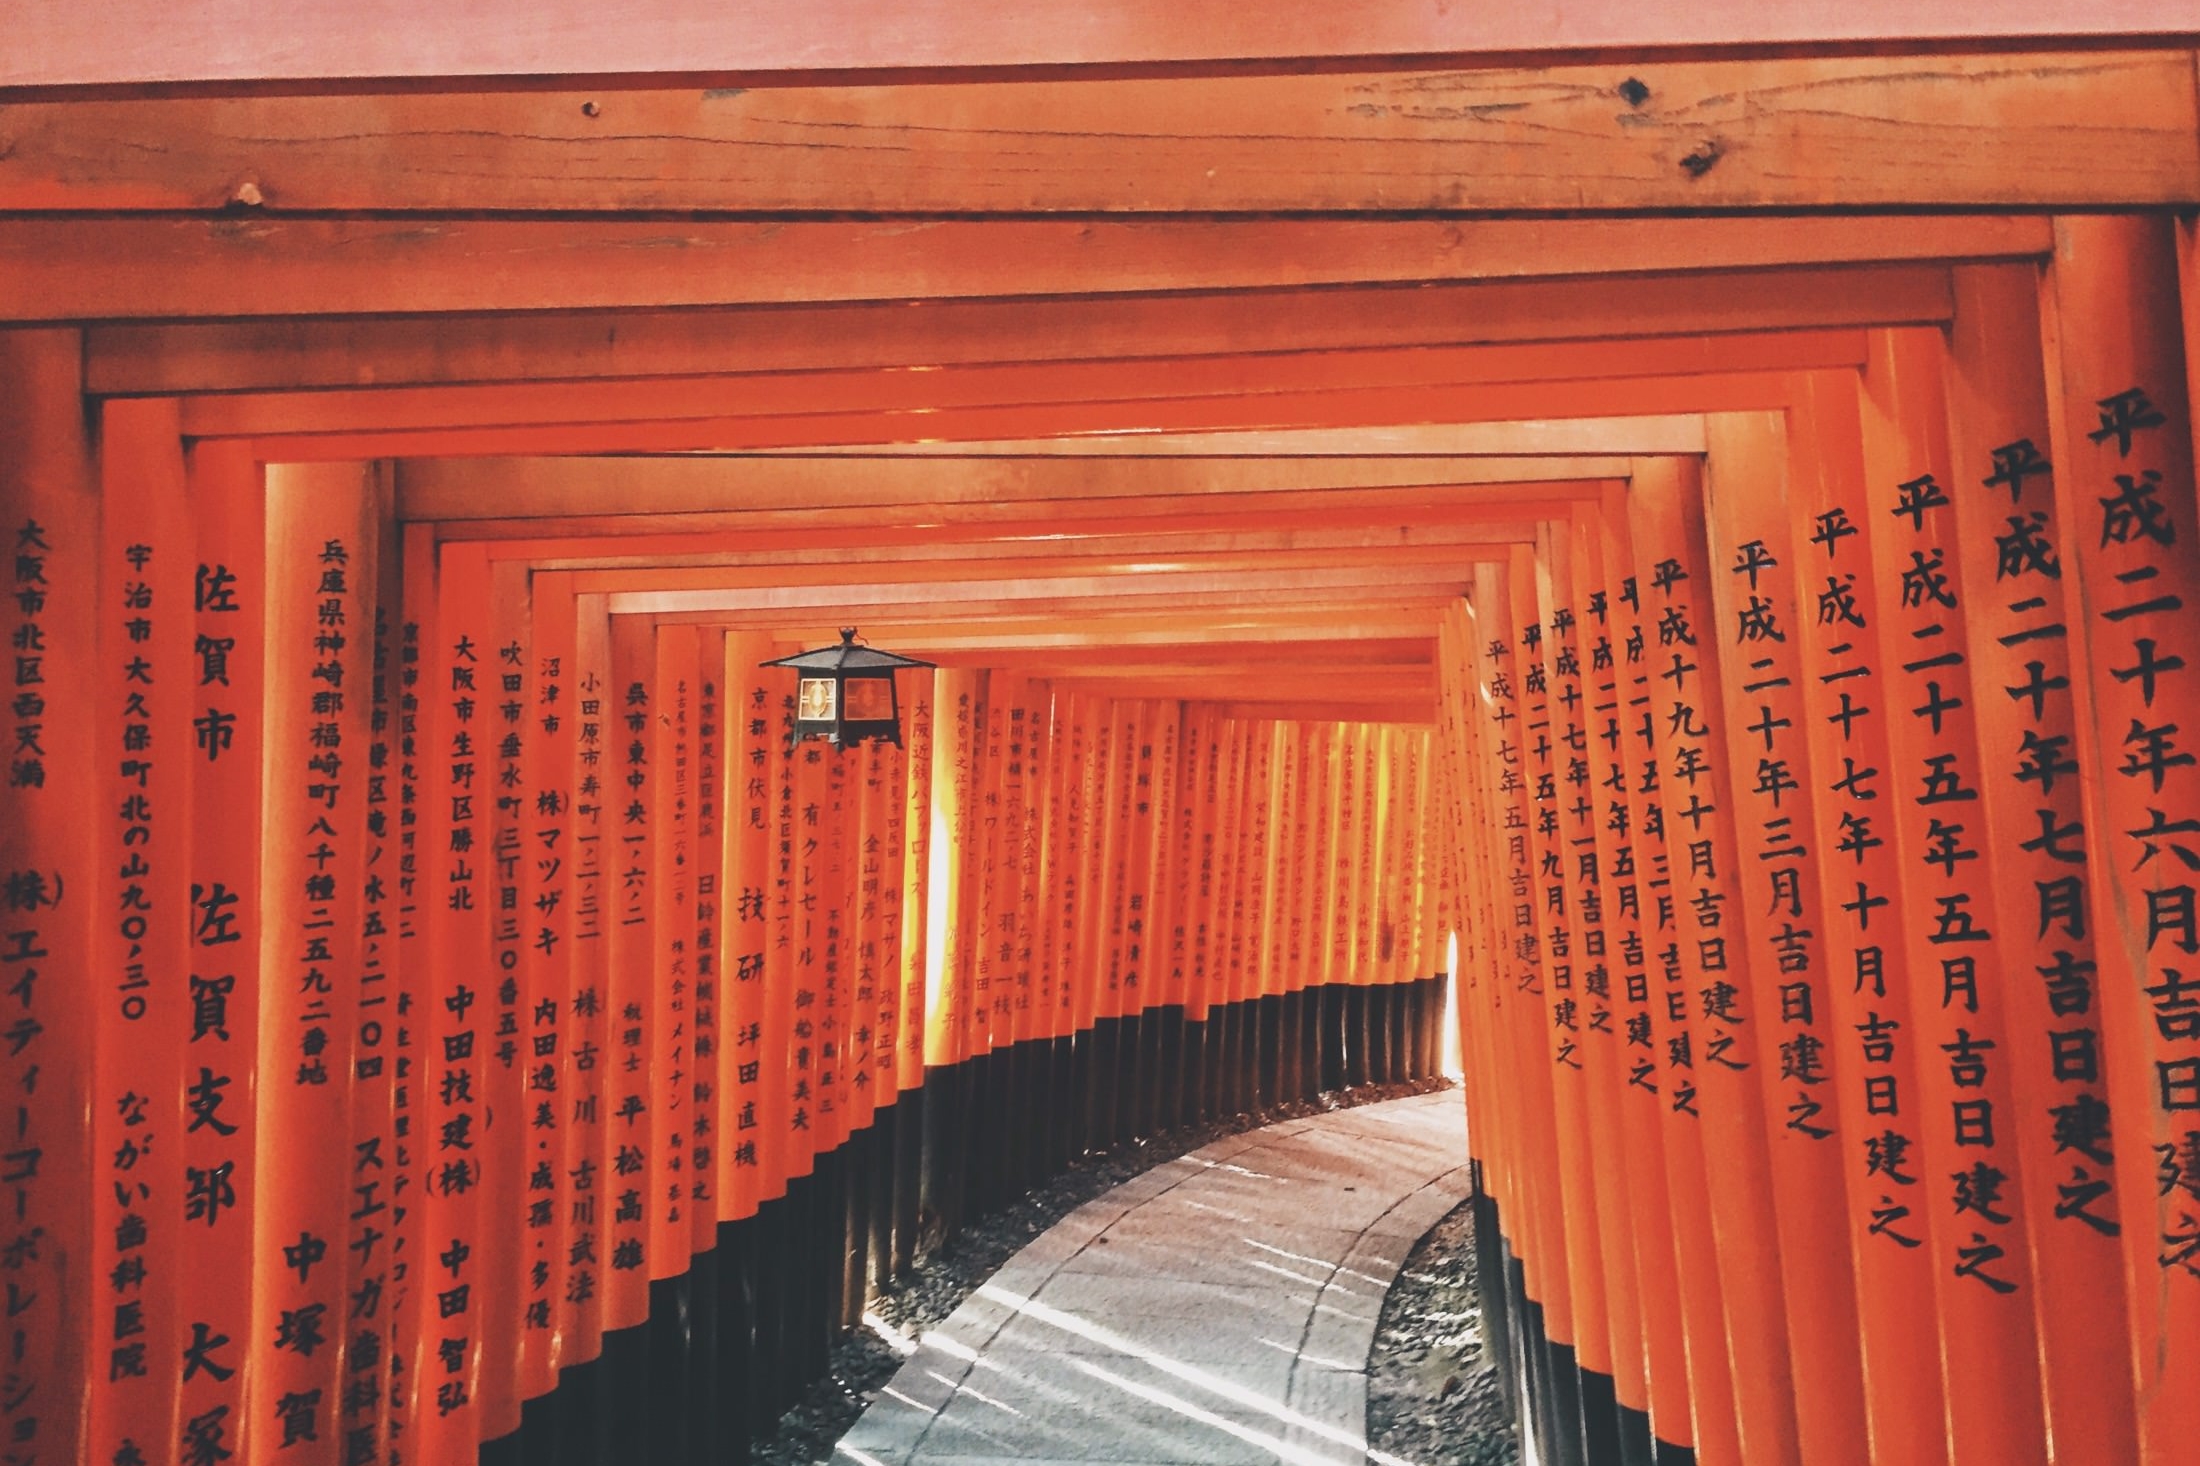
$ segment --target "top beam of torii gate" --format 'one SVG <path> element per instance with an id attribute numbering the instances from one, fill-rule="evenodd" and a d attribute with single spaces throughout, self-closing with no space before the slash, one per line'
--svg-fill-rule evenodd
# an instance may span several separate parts
<path id="1" fill-rule="evenodd" d="M 1152 66 L 1625 49 L 2160 36 L 2200 30 L 2196 0 L 1849 0 L 1839 5 L 1817 0 L 1546 0 L 1530 5 L 1460 5 L 1441 0 L 1375 0 L 1342 6 L 1309 0 L 1250 6 L 1231 0 L 1120 0 L 1088 6 L 1029 6 L 1010 0 L 916 0 L 888 7 L 863 0 L 820 0 L 796 7 L 760 0 L 701 6 L 689 0 L 473 0 L 460 7 L 414 1 L 292 0 L 272 13 L 262 0 L 206 0 L 187 6 L 128 0 L 90 9 L 61 0 L 27 0 L 12 7 L 0 85 L 100 85 L 206 81 L 950 70 L 1106 65 Z"/>

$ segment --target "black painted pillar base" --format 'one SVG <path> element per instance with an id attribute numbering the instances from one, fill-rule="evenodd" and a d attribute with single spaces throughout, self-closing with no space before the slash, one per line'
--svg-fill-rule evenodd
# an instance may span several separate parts
<path id="1" fill-rule="evenodd" d="M 1219 1115 L 1233 1115 L 1244 1108 L 1240 1099 L 1244 1027 L 1241 1006 L 1234 1002 L 1219 1005 L 1210 1010 L 1210 1025 L 1218 1034 L 1219 1044 L 1215 1113 Z"/>
<path id="2" fill-rule="evenodd" d="M 1049 1117 L 1051 1040 L 1021 1040 L 1012 1047 L 1012 1088 L 1016 1102 L 1009 1118 L 1010 1146 L 1006 1167 L 1011 1200 L 1042 1182 L 1045 1145 L 1043 1128 Z"/>
<path id="3" fill-rule="evenodd" d="M 557 1432 L 557 1459 L 561 1466 L 593 1466 L 610 1460 L 611 1437 L 607 1395 L 607 1375 L 600 1357 L 562 1370 L 558 1389 L 552 1400 Z"/>
<path id="4" fill-rule="evenodd" d="M 993 1209 L 996 1195 L 997 1133 L 1003 1119 L 1000 1104 L 1000 1055 L 994 1052 L 970 1056 L 960 1066 L 966 1073 L 967 1102 L 964 1108 L 963 1129 L 955 1140 L 961 1151 L 964 1180 L 962 1217 L 980 1217 Z"/>
<path id="5" fill-rule="evenodd" d="M 1236 1053 L 1230 1109 L 1233 1114 L 1247 1113 L 1257 1108 L 1258 1038 L 1257 999 L 1245 999 L 1233 1004 L 1231 1018 L 1236 1037 Z"/>
<path id="6" fill-rule="evenodd" d="M 1616 1405 L 1618 1459 L 1622 1466 L 1653 1466 L 1653 1437 L 1647 1412 L 1621 1404 Z"/>
<path id="7" fill-rule="evenodd" d="M 1282 1097 L 1283 1014 L 1284 1000 L 1281 995 L 1264 995 L 1255 1002 L 1255 1029 L 1258 1035 L 1255 1107 L 1265 1110 L 1279 1103 Z"/>
<path id="8" fill-rule="evenodd" d="M 1391 1080 L 1394 1084 L 1418 1077 L 1414 1041 L 1418 1032 L 1417 1016 L 1420 987 L 1417 981 L 1406 983 L 1394 983 L 1389 986 L 1390 1018 L 1388 1064 Z"/>
<path id="9" fill-rule="evenodd" d="M 1044 1129 L 1046 1143 L 1044 1173 L 1050 1177 L 1065 1170 L 1077 1153 L 1074 1143 L 1076 1136 L 1075 1107 L 1078 1042 L 1072 1035 L 1052 1039 L 1050 1066 L 1051 1079 L 1050 1098 Z"/>
<path id="10" fill-rule="evenodd" d="M 829 1368 L 830 1354 L 839 1334 L 844 1276 L 843 1192 L 845 1155 L 838 1149 L 817 1156 L 813 1163 L 811 1210 L 803 1239 L 807 1242 L 807 1264 L 811 1274 L 812 1305 L 804 1313 L 800 1357 L 803 1384 Z"/>
<path id="11" fill-rule="evenodd" d="M 757 1424 L 748 1402 L 747 1383 L 754 1369 L 755 1290 L 754 1285 L 753 1218 L 719 1225 L 718 1232 L 720 1317 L 718 1351 L 718 1375 L 715 1385 L 721 1423 L 719 1442 L 724 1460 L 744 1463 Z"/>
<path id="12" fill-rule="evenodd" d="M 1440 1073 L 1443 1067 L 1447 1027 L 1447 1003 L 1451 979 L 1449 974 L 1439 972 L 1429 979 L 1428 986 L 1424 1063 L 1424 1073 L 1432 1076 Z"/>
<path id="13" fill-rule="evenodd" d="M 1204 1123 L 1207 1115 L 1208 1074 L 1211 1043 L 1208 1018 L 1193 1019 L 1187 1010 L 1184 1026 L 1182 1094 L 1178 1122 L 1188 1127 Z"/>
<path id="14" fill-rule="evenodd" d="M 959 1229 L 966 1210 L 965 1164 L 967 1138 L 964 1131 L 966 1065 L 948 1064 L 926 1068 L 920 1165 L 918 1235 L 948 1236 Z"/>
<path id="15" fill-rule="evenodd" d="M 1369 1028 L 1369 1007 L 1368 990 L 1365 986 L 1347 985 L 1343 988 L 1344 1008 L 1344 1067 L 1343 1080 L 1345 1087 L 1357 1087 L 1369 1082 L 1368 1044 Z"/>
<path id="16" fill-rule="evenodd" d="M 1087 1076 L 1086 1109 L 1086 1150 L 1093 1153 L 1107 1153 L 1117 1144 L 1118 1096 L 1121 1055 L 1121 1019 L 1110 1017 L 1096 1019 L 1090 1031 L 1094 1058 Z"/>
<path id="17" fill-rule="evenodd" d="M 1228 1093 L 1226 1060 L 1228 1004 L 1215 1004 L 1208 1009 L 1205 1025 L 1207 1041 L 1205 1052 L 1206 1069 L 1202 1094 L 1203 1121 L 1210 1121 L 1228 1112 L 1226 1101 Z"/>
<path id="18" fill-rule="evenodd" d="M 1505 1238 L 1496 1202 L 1481 1189 L 1478 1166 L 1473 1202 L 1477 1260 L 1476 1287 L 1485 1325 L 1485 1356 L 1496 1362 L 1512 1420 L 1523 1439 L 1532 1437 L 1537 1456 L 1554 1466 L 1694 1466 L 1694 1449 L 1656 1437 L 1647 1413 L 1618 1403 L 1611 1374 L 1581 1367 L 1574 1348 L 1548 1338 L 1542 1304 L 1526 1295 L 1524 1269 Z"/>
<path id="19" fill-rule="evenodd" d="M 1613 1379 L 1609 1374 L 1580 1366 L 1577 1355 L 1575 1362 L 1576 1375 L 1579 1383 L 1579 1403 L 1584 1454 L 1589 1466 L 1607 1466 L 1620 1461 L 1619 1419 Z"/>
<path id="20" fill-rule="evenodd" d="M 837 1231 L 839 1242 L 839 1307 L 836 1320 L 838 1336 L 844 1337 L 858 1326 L 868 1296 L 866 1263 L 869 1249 L 869 1217 L 873 1132 L 868 1128 L 852 1132 L 842 1147 L 842 1203 Z"/>
<path id="21" fill-rule="evenodd" d="M 1146 1042 L 1146 1021 L 1143 1012 L 1133 1010 L 1119 1019 L 1116 1116 L 1118 1140 L 1126 1142 L 1141 1139 L 1147 1134 L 1144 1117 L 1149 1107 L 1142 1088 L 1150 1077 L 1144 1053 Z"/>
<path id="22" fill-rule="evenodd" d="M 864 1274 L 866 1296 L 876 1296 L 894 1277 L 892 1246 L 896 1193 L 896 1148 L 900 1107 L 889 1081 L 883 1092 L 886 1102 L 875 1107 L 868 1137 L 869 1206 L 865 1221 Z"/>
<path id="23" fill-rule="evenodd" d="M 1292 994 L 1297 1009 L 1295 1062 L 1298 1076 L 1297 1097 L 1304 1099 L 1317 1094 L 1321 1087 L 1321 989 L 1309 987 Z"/>
<path id="24" fill-rule="evenodd" d="M 1065 1133 L 1065 1160 L 1071 1162 L 1090 1151 L 1090 1112 L 1091 1073 L 1095 1060 L 1096 1041 L 1091 1030 L 1085 1027 L 1072 1036 L 1072 1062 L 1068 1068 L 1065 1104 L 1060 1120 Z"/>
<path id="25" fill-rule="evenodd" d="M 1155 1051 L 1155 1130 L 1164 1132 L 1179 1129 L 1185 1124 L 1186 1034 L 1186 1015 L 1182 1004 L 1170 1004 L 1154 1010 L 1156 1040 Z"/>
<path id="26" fill-rule="evenodd" d="M 1175 1124 L 1169 1096 L 1173 1087 L 1172 1076 L 1168 1068 L 1170 1008 L 1155 1006 L 1146 1010 L 1142 1017 L 1140 1054 L 1142 1135 L 1149 1137 L 1161 1135 L 1173 1129 Z"/>
<path id="27" fill-rule="evenodd" d="M 920 1085 L 901 1092 L 894 1107 L 892 1226 L 890 1277 L 899 1277 L 913 1265 L 921 1205 L 922 1151 L 928 1091 Z"/>
<path id="28" fill-rule="evenodd" d="M 1552 1458 L 1566 1466 L 1592 1466 L 1596 1459 L 1591 1456 L 1583 1409 L 1583 1376 L 1574 1347 L 1549 1340 L 1546 1335 L 1544 1348 L 1552 1408 Z"/>

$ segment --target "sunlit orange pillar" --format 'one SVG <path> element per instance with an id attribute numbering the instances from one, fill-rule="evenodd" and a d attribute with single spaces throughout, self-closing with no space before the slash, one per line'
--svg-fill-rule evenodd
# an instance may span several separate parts
<path id="1" fill-rule="evenodd" d="M 1521 1122 L 1509 1159 L 1515 1182 L 1509 1215 L 1501 1218 L 1522 1268 L 1525 1297 L 1541 1306 L 1544 1332 L 1554 1343 L 1569 1344 L 1577 1337 L 1557 1144 L 1549 1038 L 1549 990 L 1539 933 L 1534 791 L 1538 770 L 1526 726 L 1531 705 L 1546 712 L 1540 675 L 1533 705 L 1526 684 L 1529 655 L 1519 646 L 1513 580 L 1528 567 L 1519 555 L 1509 564 L 1480 567 L 1476 577 L 1477 621 L 1473 683 L 1488 720 L 1479 744 L 1491 754 L 1479 762 L 1495 817 L 1491 829 L 1502 842 L 1507 919 L 1503 976 L 1507 999 L 1496 1008 L 1510 1091 L 1521 1097 L 1505 1110 Z"/>
<path id="2" fill-rule="evenodd" d="M 897 1087 L 904 1093 L 922 1084 L 929 1019 L 926 967 L 928 947 L 935 939 L 930 921 L 931 887 L 929 883 L 934 838 L 933 751 L 936 717 L 936 679 L 919 674 L 911 678 L 905 722 L 901 941 L 899 959 L 901 994 L 898 1012 L 898 1054 L 894 1070 Z M 897 1261 L 901 1255 L 901 1241 L 897 1231 Z"/>
<path id="3" fill-rule="evenodd" d="M 1921 994 L 1905 944 L 1912 887 L 1900 863 L 1887 769 L 1892 769 L 1890 667 L 1876 596 L 1877 578 L 1863 536 L 1867 522 L 1853 381 L 1829 374 L 1798 383 L 1792 433 L 1791 525 L 1778 553 L 1798 567 L 1802 719 L 1820 835 L 1811 863 L 1830 972 L 1818 999 L 1833 1022 L 1826 1054 L 1841 1122 L 1848 1244 L 1857 1283 L 1859 1350 L 1866 1377 L 1866 1421 L 1875 1454 L 1892 1461 L 1945 1461 L 1947 1426 L 1935 1298 L 1939 1270 L 1930 1239 L 1931 1169 L 1920 1164 L 1930 1120 L 1919 1084 L 1920 1066 L 1932 1057 L 1919 1041 L 1912 1006 Z"/>
<path id="4" fill-rule="evenodd" d="M 1601 759 L 1590 746 L 1601 733 L 1598 706 L 1606 702 L 1593 681 L 1593 639 L 1601 629 L 1576 566 L 1577 546 L 1570 521 L 1550 524 L 1541 547 L 1540 589 L 1546 674 L 1550 685 L 1552 758 L 1556 780 L 1558 831 L 1552 846 L 1565 887 L 1577 1033 L 1570 1033 L 1585 1116 L 1595 1203 L 1596 1248 L 1607 1302 L 1607 1331 L 1603 1351 L 1584 1349 L 1585 1365 L 1608 1374 L 1618 1405 L 1646 1414 L 1648 1403 L 1644 1326 L 1626 1198 L 1630 1178 L 1625 1158 L 1619 1065 L 1622 1027 L 1612 985 L 1615 960 L 1611 906 L 1616 882 L 1597 838 L 1600 790 L 1595 774 Z M 1604 1363 L 1589 1363 L 1599 1351 Z"/>
<path id="5" fill-rule="evenodd" d="M 2200 522 L 2196 522 L 2189 384 L 2179 324 L 2177 263 L 2170 221 L 2147 215 L 2058 218 L 2042 305 L 2056 520 L 2070 527 L 2063 542 L 2061 620 L 2068 649 L 2096 961 L 2095 1018 L 2099 1037 L 2108 1113 L 2089 1107 L 2053 1117 L 2073 1164 L 2112 1154 L 2124 1256 L 2141 1458 L 2151 1466 L 2179 1461 L 2200 1437 L 2200 1391 L 2188 1387 L 2200 1367 L 2200 1027 L 2191 980 L 2200 949 L 2200 843 L 2188 827 L 2200 801 L 2200 763 L 2187 730 L 2200 728 L 2200 670 L 2186 634 L 2200 599 Z M 2041 837 L 2069 849 L 2080 835 L 2059 825 Z"/>
<path id="6" fill-rule="evenodd" d="M 1710 418 L 1707 492 L 1711 530 L 1711 594 L 1716 616 L 1704 649 L 1724 657 L 1723 706 L 1730 763 L 1725 793 L 1733 800 L 1740 868 L 1732 916 L 1746 977 L 1759 1073 L 1761 1120 L 1768 1130 L 1774 1225 L 1779 1239 L 1800 1448 L 1805 1458 L 1857 1459 L 1867 1451 L 1853 1275 L 1843 1204 L 1839 1121 L 1828 1054 L 1827 973 L 1813 862 L 1823 847 L 1812 796 L 1800 685 L 1799 602 L 1793 555 L 1786 553 L 1791 499 L 1779 419 L 1762 413 Z"/>
<path id="7" fill-rule="evenodd" d="M 1873 331 L 1862 386 L 1865 543 L 1877 576 L 1878 618 L 1884 640 L 1902 648 L 1885 668 L 1896 840 L 1907 887 L 1912 1029 L 1919 1051 L 1925 1164 L 1946 1195 L 1932 1198 L 1952 1459 L 2020 1463 L 2047 1460 L 2046 1416 L 2026 1261 L 2046 1211 L 2030 1203 L 2020 1165 L 2006 992 L 2019 971 L 1994 934 L 1998 911 L 1984 854 L 1980 704 L 1987 689 L 1973 674 L 1957 570 L 1958 522 L 1949 499 L 1944 339 L 1938 332 Z"/>
<path id="8" fill-rule="evenodd" d="M 980 692 L 980 675 L 964 669 L 943 669 L 936 674 L 931 769 L 934 844 L 931 854 L 931 918 L 940 929 L 930 937 L 928 951 L 936 954 L 928 966 L 926 1064 L 929 1069 L 960 1063 L 967 1055 L 969 1024 L 969 920 L 965 910 L 975 898 L 971 880 L 975 864 L 970 834 L 975 770 L 972 754 Z"/>
<path id="9" fill-rule="evenodd" d="M 1712 1218 L 1699 1094 L 1692 1071 L 1695 1051 L 1683 941 L 1684 919 L 1673 870 L 1674 793 L 1661 752 L 1657 649 L 1669 642 L 1660 615 L 1649 611 L 1649 579 L 1640 573 L 1631 518 L 1631 495 L 1661 493 L 1682 471 L 1679 459 L 1636 459 L 1630 485 L 1610 484 L 1603 496 L 1596 532 L 1604 564 L 1624 753 L 1616 765 L 1628 776 L 1638 914 L 1649 1050 L 1633 1058 L 1650 1065 L 1663 1175 L 1644 1181 L 1652 1215 L 1666 1218 L 1666 1228 L 1647 1227 L 1640 1233 L 1646 1309 L 1658 1309 L 1657 1292 L 1670 1288 L 1684 1342 L 1682 1382 L 1652 1356 L 1652 1424 L 1661 1440 L 1680 1440 L 1667 1429 L 1688 1429 L 1688 1443 L 1707 1466 L 1739 1460 L 1733 1384 Z M 1675 1386 L 1682 1387 L 1686 1414 L 1671 1425 Z M 1671 1249 L 1671 1277 L 1658 1278 L 1663 1248 Z M 1636 1082 L 1637 1062 L 1628 1063 L 1628 1078 Z"/>
<path id="10" fill-rule="evenodd" d="M 1645 1412 L 1658 1439 L 1691 1446 L 1685 1353 L 1666 1179 L 1657 1026 L 1652 1000 L 1644 898 L 1650 851 L 1663 855 L 1663 837 L 1645 834 L 1645 799 L 1658 790 L 1648 694 L 1633 685 L 1646 654 L 1630 588 L 1610 586 L 1603 544 L 1628 544 L 1621 501 L 1613 503 L 1615 524 L 1599 506 L 1579 506 L 1571 523 L 1570 561 L 1588 762 L 1591 839 L 1603 892 L 1610 1033 L 1601 1053 L 1598 1083 L 1624 1179 L 1625 1205 L 1614 1208 L 1607 1248 L 1628 1253 L 1618 1262 L 1630 1275 L 1639 1322 L 1631 1340 L 1615 1322 L 1614 1343 L 1620 1404 Z"/>
<path id="11" fill-rule="evenodd" d="M 1549 1319 L 1550 1339 L 1572 1350 L 1582 1369 L 1608 1375 L 1611 1369 L 1609 1304 L 1600 1240 L 1595 1151 L 1582 1042 L 1588 1020 L 1578 975 L 1581 968 L 1574 891 L 1569 889 L 1566 803 L 1574 794 L 1565 784 L 1572 713 L 1563 694 L 1579 695 L 1572 679 L 1554 679 L 1553 621 L 1557 608 L 1550 589 L 1550 568 L 1540 550 L 1516 549 L 1508 578 L 1514 644 L 1521 685 L 1521 731 L 1528 788 L 1536 951 L 1540 963 L 1544 1006 L 1542 1057 L 1550 1078 L 1557 1195 L 1564 1218 L 1564 1257 L 1550 1262 L 1565 1269 L 1573 1302 L 1572 1319 Z"/>
<path id="12" fill-rule="evenodd" d="M 1799 1463 L 1793 1376 L 1764 1118 L 1765 1094 L 1758 1070 L 1770 1046 L 1759 1042 L 1745 949 L 1731 913 L 1741 901 L 1740 873 L 1718 645 L 1721 633 L 1712 595 L 1712 564 L 1699 462 L 1636 479 L 1630 498 L 1630 521 L 1645 617 L 1657 619 L 1651 683 L 1677 929 L 1676 981 L 1667 983 L 1668 1017 L 1687 1017 L 1687 1038 L 1668 1077 L 1676 1106 L 1686 1100 L 1701 1114 L 1708 1205 L 1718 1263 L 1741 1460 Z M 1712 1442 L 1699 1416 L 1699 1445 Z"/>

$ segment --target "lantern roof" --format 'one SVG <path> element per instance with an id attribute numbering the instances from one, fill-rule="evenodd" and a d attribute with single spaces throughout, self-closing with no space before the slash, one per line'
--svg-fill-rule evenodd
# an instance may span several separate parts
<path id="1" fill-rule="evenodd" d="M 859 672 L 913 668 L 930 668 L 936 664 L 859 644 L 855 641 L 856 631 L 852 628 L 843 628 L 839 645 L 815 649 L 761 663 L 765 667 L 788 667 L 808 671 L 837 672 Z"/>

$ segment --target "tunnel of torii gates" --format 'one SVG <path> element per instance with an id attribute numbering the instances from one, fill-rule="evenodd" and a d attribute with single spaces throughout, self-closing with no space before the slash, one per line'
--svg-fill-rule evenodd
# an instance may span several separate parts
<path id="1" fill-rule="evenodd" d="M 1011 25 L 1024 68 L 663 77 L 35 86 L 0 93 L 0 490 L 5 513 L 6 777 L 0 792 L 0 1461 L 441 1463 L 737 1460 L 915 1253 L 1090 1151 L 1345 1085 L 1463 1071 L 1492 1351 L 1542 1462 L 2190 1466 L 2200 1454 L 2200 573 L 2190 366 L 2200 333 L 2200 104 L 2189 42 L 1982 43 L 1311 61 L 1240 35 L 1244 64 L 1100 55 Z M 902 746 L 790 744 L 793 673 L 759 666 L 851 627 L 938 670 L 902 674 Z"/>

